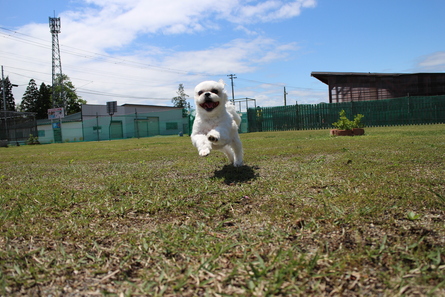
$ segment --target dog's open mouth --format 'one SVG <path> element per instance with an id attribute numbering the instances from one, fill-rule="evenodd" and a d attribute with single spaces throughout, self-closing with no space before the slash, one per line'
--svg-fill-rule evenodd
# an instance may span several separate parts
<path id="1" fill-rule="evenodd" d="M 201 104 L 199 105 L 208 112 L 212 111 L 215 108 L 219 105 L 219 102 L 207 101 Z"/>

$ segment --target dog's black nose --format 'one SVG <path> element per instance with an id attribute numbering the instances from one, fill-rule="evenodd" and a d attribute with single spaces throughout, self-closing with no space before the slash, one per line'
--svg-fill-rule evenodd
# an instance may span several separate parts
<path id="1" fill-rule="evenodd" d="M 210 97 L 211 93 L 210 92 L 206 92 L 205 95 L 206 97 Z"/>

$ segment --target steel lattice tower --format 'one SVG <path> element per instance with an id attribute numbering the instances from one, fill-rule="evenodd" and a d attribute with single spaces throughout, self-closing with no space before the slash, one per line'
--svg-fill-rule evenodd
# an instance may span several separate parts
<path id="1" fill-rule="evenodd" d="M 60 22 L 60 18 L 55 18 L 49 17 L 49 23 L 50 31 L 52 35 L 52 99 L 53 107 L 64 107 L 65 113 L 66 113 L 64 93 L 63 90 L 63 81 L 61 61 L 60 50 L 58 36 L 61 27 Z"/>

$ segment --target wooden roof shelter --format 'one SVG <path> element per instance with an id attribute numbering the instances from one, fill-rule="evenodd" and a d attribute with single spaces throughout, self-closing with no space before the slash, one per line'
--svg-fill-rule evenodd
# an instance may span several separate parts
<path id="1" fill-rule="evenodd" d="M 329 103 L 389 99 L 408 96 L 422 96 L 445 95 L 445 73 L 414 73 L 410 74 L 396 73 L 366 73 L 344 72 L 312 72 L 311 75 L 327 85 L 329 89 Z"/>

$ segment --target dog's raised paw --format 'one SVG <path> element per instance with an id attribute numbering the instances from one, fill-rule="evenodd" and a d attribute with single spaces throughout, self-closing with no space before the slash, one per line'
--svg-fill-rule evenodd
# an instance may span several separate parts
<path id="1" fill-rule="evenodd" d="M 213 136 L 209 136 L 208 139 L 210 142 L 217 142 L 218 140 L 218 138 Z"/>
<path id="2" fill-rule="evenodd" d="M 208 156 L 210 154 L 210 150 L 208 149 L 204 149 L 199 151 L 199 155 L 203 157 Z"/>

